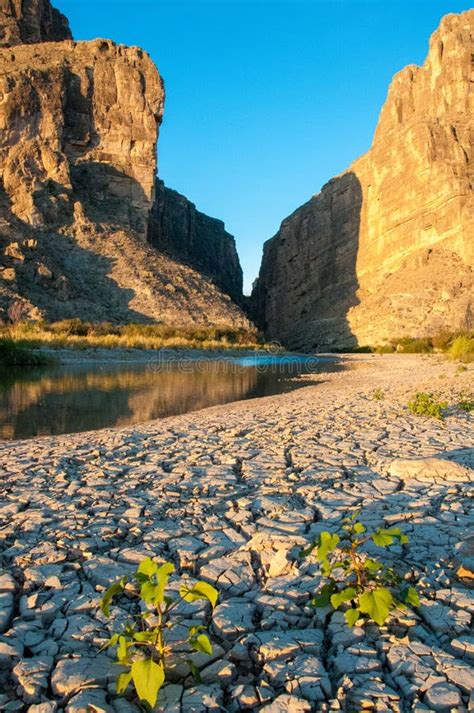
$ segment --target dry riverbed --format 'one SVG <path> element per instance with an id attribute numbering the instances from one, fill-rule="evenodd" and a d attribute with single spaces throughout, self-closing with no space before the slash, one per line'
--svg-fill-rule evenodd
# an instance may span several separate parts
<path id="1" fill-rule="evenodd" d="M 456 365 L 436 356 L 345 356 L 351 370 L 312 376 L 316 384 L 283 395 L 221 406 L 132 428 L 0 444 L 2 491 L 0 518 L 0 710 L 39 713 L 101 711 L 125 713 L 139 710 L 133 701 L 115 696 L 113 659 L 97 650 L 110 633 L 108 622 L 97 608 L 103 587 L 132 568 L 148 553 L 176 563 L 178 575 L 195 576 L 216 584 L 221 596 L 213 614 L 201 607 L 210 622 L 215 647 L 212 659 L 197 655 L 202 681 L 195 683 L 184 671 L 162 690 L 158 711 L 179 712 L 260 710 L 268 713 L 341 710 L 412 711 L 465 711 L 473 709 L 474 668 L 473 605 L 474 533 L 472 476 L 474 472 L 474 416 L 452 407 L 443 422 L 409 414 L 405 405 L 415 390 L 433 391 L 455 403 L 462 392 L 472 388 L 473 366 L 460 373 Z M 416 612 L 397 612 L 384 627 L 347 628 L 340 614 L 307 606 L 320 581 L 319 567 L 312 559 L 300 560 L 298 550 L 325 529 L 338 529 L 342 515 L 361 505 L 368 526 L 400 526 L 410 538 L 410 545 L 389 555 L 399 568 L 401 560 L 417 574 L 421 603 Z M 384 398 L 373 400 L 373 389 L 382 389 Z"/>

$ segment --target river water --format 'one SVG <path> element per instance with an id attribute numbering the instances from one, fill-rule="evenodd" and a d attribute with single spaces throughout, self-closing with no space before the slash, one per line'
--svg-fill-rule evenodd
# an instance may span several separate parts
<path id="1" fill-rule="evenodd" d="M 0 373 L 0 439 L 14 439 L 79 432 L 107 427 L 124 426 L 183 413 L 233 401 L 278 394 L 313 383 L 305 375 L 321 372 L 334 371 L 342 368 L 336 359 L 328 357 L 285 356 L 256 354 L 238 357 L 168 359 L 162 356 L 143 363 L 113 363 L 52 366 L 39 369 L 23 368 Z"/>

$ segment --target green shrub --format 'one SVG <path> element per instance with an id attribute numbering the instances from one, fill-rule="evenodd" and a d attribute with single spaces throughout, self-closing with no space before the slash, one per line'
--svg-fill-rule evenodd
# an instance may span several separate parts
<path id="1" fill-rule="evenodd" d="M 22 347 L 19 343 L 11 339 L 4 337 L 0 337 L 0 367 L 19 366 L 37 366 L 49 364 L 50 360 L 45 355 L 39 354 L 30 349 Z"/>
<path id="2" fill-rule="evenodd" d="M 217 590 L 206 582 L 200 581 L 191 586 L 186 583 L 180 585 L 178 598 L 174 598 L 166 592 L 170 575 L 174 572 L 174 565 L 167 562 L 160 565 L 148 557 L 142 561 L 131 579 L 123 577 L 109 587 L 102 598 L 100 607 L 106 617 L 110 617 L 110 606 L 114 598 L 124 593 L 137 599 L 140 607 L 132 623 L 128 622 L 108 640 L 104 648 L 116 646 L 117 663 L 128 669 L 118 676 L 116 687 L 119 694 L 123 694 L 131 682 L 134 685 L 138 698 L 152 708 L 155 706 L 158 693 L 166 678 L 166 667 L 172 651 L 171 643 L 173 631 L 178 631 L 183 625 L 184 616 L 177 615 L 176 608 L 181 601 L 192 602 L 199 600 L 208 600 L 214 609 L 218 596 Z M 212 656 L 212 646 L 204 626 L 187 623 L 187 640 L 190 650 L 194 650 Z"/>
<path id="3" fill-rule="evenodd" d="M 343 609 L 346 622 L 351 628 L 361 619 L 370 619 L 379 625 L 384 625 L 392 609 L 408 605 L 419 606 L 419 599 L 416 589 L 412 586 L 408 586 L 394 569 L 371 557 L 361 549 L 369 541 L 381 548 L 390 547 L 394 542 L 403 545 L 408 543 L 408 538 L 399 528 L 379 529 L 371 534 L 367 534 L 366 528 L 357 518 L 361 511 L 357 511 L 343 519 L 343 536 L 325 531 L 320 533 L 318 541 L 301 552 L 301 556 L 309 556 L 315 549 L 317 559 L 321 566 L 322 573 L 327 582 L 318 591 L 311 602 L 314 607 L 331 607 L 335 610 Z"/>
<path id="4" fill-rule="evenodd" d="M 379 345 L 374 348 L 375 352 L 379 354 L 385 354 L 394 353 L 395 351 L 395 347 L 391 344 L 381 344 L 383 345 Z"/>
<path id="5" fill-rule="evenodd" d="M 466 363 L 474 362 L 474 336 L 466 335 L 459 335 L 454 340 L 449 349 L 448 353 L 450 358 Z"/>
<path id="6" fill-rule="evenodd" d="M 417 415 L 430 417 L 438 419 L 443 419 L 443 409 L 447 408 L 448 404 L 444 401 L 439 401 L 432 393 L 420 392 L 416 392 L 408 403 L 408 408 L 411 413 Z"/>
<path id="7" fill-rule="evenodd" d="M 460 400 L 458 403 L 458 408 L 468 413 L 474 411 L 474 394 L 461 394 Z"/>
<path id="8" fill-rule="evenodd" d="M 452 343 L 454 336 L 452 332 L 443 331 L 432 337 L 431 340 L 433 347 L 441 351 L 445 351 L 449 348 Z"/>
<path id="9" fill-rule="evenodd" d="M 87 336 L 90 328 L 90 324 L 78 318 L 73 318 L 54 322 L 46 326 L 46 331 L 49 331 L 55 334 L 79 336 Z"/>
<path id="10" fill-rule="evenodd" d="M 433 346 L 429 338 L 418 338 L 404 337 L 392 341 L 392 344 L 397 352 L 409 354 L 418 353 L 429 353 L 433 351 Z"/>
<path id="11" fill-rule="evenodd" d="M 385 394 L 383 390 L 379 387 L 372 392 L 372 399 L 375 400 L 382 400 L 385 398 Z"/>

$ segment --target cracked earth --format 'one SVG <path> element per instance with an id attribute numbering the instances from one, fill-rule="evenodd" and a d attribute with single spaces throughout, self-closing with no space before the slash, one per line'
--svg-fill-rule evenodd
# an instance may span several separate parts
<path id="1" fill-rule="evenodd" d="M 119 600 L 109 622 L 97 608 L 105 586 L 134 568 L 145 555 L 176 563 L 176 578 L 201 578 L 216 585 L 221 595 L 213 613 L 204 602 L 190 605 L 189 618 L 199 614 L 209 623 L 214 646 L 213 656 L 193 655 L 201 680 L 193 680 L 187 663 L 173 662 L 155 710 L 178 713 L 254 710 L 268 713 L 316 711 L 474 711 L 474 637 L 472 629 L 474 566 L 473 474 L 474 464 L 474 416 L 455 407 L 461 393 L 472 390 L 473 366 L 462 372 L 455 365 L 432 355 L 345 356 L 347 371 L 313 376 L 314 384 L 284 395 L 222 406 L 129 428 L 1 444 L 0 564 L 0 710 L 39 713 L 97 711 L 126 713 L 140 710 L 130 690 L 126 697 L 117 697 L 112 653 L 98 653 L 115 623 L 128 614 Z M 337 531 L 345 513 L 362 506 L 361 520 L 369 527 L 400 526 L 411 543 L 388 550 L 385 558 L 415 574 L 421 601 L 417 610 L 395 611 L 385 626 L 346 627 L 341 613 L 312 608 L 308 603 L 322 579 L 315 559 L 300 559 L 297 553 L 324 529 Z M 409 414 L 405 404 L 416 389 L 434 391 L 452 404 L 442 422 Z M 373 389 L 383 389 L 384 399 L 374 400 Z"/>

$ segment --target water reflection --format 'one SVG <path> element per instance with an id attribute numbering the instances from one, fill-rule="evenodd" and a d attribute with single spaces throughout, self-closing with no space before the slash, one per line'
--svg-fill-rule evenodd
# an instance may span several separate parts
<path id="1" fill-rule="evenodd" d="M 124 426 L 153 419 L 200 409 L 209 406 L 237 400 L 280 393 L 305 385 L 310 381 L 303 376 L 309 372 L 334 370 L 339 368 L 334 361 L 299 358 L 286 361 L 278 357 L 257 357 L 251 356 L 232 361 L 219 359 L 181 363 L 171 361 L 155 360 L 148 364 L 117 364 L 49 367 L 41 370 L 23 369 L 0 374 L 0 438 L 8 439 L 60 434 L 117 426 Z"/>

